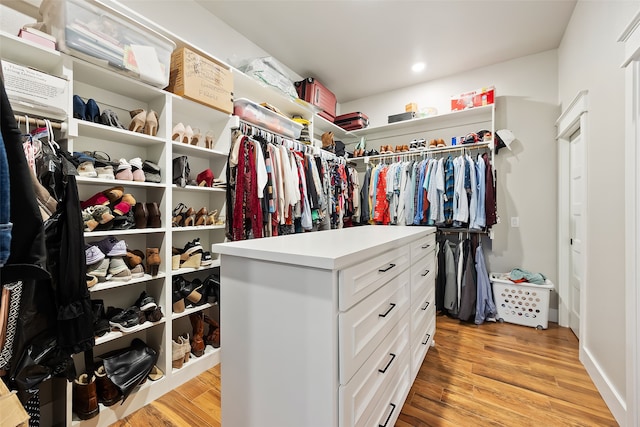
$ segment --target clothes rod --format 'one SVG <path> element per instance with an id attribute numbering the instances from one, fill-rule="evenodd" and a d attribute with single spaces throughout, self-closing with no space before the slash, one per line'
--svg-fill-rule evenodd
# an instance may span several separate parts
<path id="1" fill-rule="evenodd" d="M 34 125 L 38 127 L 42 127 L 46 126 L 45 119 L 40 119 L 29 117 L 27 122 L 31 125 Z M 17 124 L 26 124 L 26 117 L 22 115 L 14 115 L 15 121 L 16 119 Z M 63 128 L 63 124 L 59 122 L 50 121 L 51 127 L 55 129 L 62 130 Z"/>

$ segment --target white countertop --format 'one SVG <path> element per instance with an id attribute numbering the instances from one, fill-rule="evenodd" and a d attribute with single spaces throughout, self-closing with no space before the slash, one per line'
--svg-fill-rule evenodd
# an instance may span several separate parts
<path id="1" fill-rule="evenodd" d="M 370 257 L 383 250 L 402 246 L 418 238 L 435 232 L 435 227 L 405 226 L 381 226 L 371 225 L 323 231 L 313 232 L 216 244 L 212 245 L 212 250 L 221 254 L 295 265 L 313 267 L 323 269 L 340 269 Z"/>

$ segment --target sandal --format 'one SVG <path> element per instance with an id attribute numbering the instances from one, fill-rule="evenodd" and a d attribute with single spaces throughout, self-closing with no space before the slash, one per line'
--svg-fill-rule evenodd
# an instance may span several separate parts
<path id="1" fill-rule="evenodd" d="M 196 214 L 195 220 L 195 224 L 193 225 L 200 226 L 205 226 L 210 223 L 209 220 L 208 211 L 206 207 L 202 207 Z"/>
<path id="2" fill-rule="evenodd" d="M 172 212 L 172 227 L 180 227 L 184 225 L 185 213 L 187 209 L 187 206 L 180 202 Z"/>

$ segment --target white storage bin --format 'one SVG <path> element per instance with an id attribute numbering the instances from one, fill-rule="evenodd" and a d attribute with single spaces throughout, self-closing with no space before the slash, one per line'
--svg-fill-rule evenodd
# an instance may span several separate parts
<path id="1" fill-rule="evenodd" d="M 40 9 L 49 33 L 57 38 L 58 50 L 99 65 L 110 66 L 124 74 L 137 78 L 156 87 L 164 88 L 168 85 L 171 55 L 176 46 L 174 42 L 138 22 L 94 1 L 84 0 L 44 0 Z"/>
<path id="2" fill-rule="evenodd" d="M 554 286 L 552 282 L 546 279 L 544 285 L 538 285 L 525 282 L 521 283 L 515 283 L 507 279 L 502 278 L 504 274 L 491 273 L 490 278 L 493 288 L 494 300 L 497 310 L 496 320 L 533 327 L 540 329 L 547 329 L 548 323 L 550 293 Z"/>
<path id="3" fill-rule="evenodd" d="M 264 107 L 244 98 L 240 98 L 234 101 L 234 114 L 244 120 L 264 128 L 278 134 L 295 139 L 300 138 L 301 132 L 303 125 L 280 115 Z"/>

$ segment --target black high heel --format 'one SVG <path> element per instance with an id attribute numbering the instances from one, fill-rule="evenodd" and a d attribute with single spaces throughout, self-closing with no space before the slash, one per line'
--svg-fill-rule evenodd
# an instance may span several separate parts
<path id="1" fill-rule="evenodd" d="M 188 208 L 187 207 L 187 206 L 180 202 L 174 209 L 172 213 L 172 226 L 175 227 L 180 227 L 184 225 L 185 217 L 185 213 Z"/>

